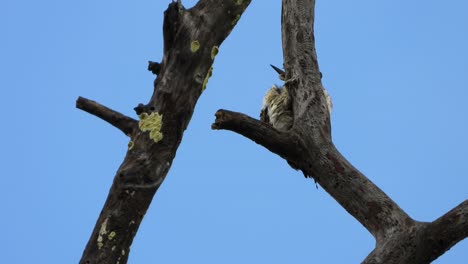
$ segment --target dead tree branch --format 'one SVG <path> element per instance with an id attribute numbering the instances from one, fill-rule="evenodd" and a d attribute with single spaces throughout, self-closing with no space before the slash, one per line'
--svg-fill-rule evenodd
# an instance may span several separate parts
<path id="1" fill-rule="evenodd" d="M 271 127 L 245 115 L 224 110 L 219 110 L 216 115 L 216 120 L 212 127 L 216 129 L 226 129 L 243 135 L 287 160 L 295 169 L 299 169 L 306 175 L 314 178 L 336 201 L 365 227 L 376 238 L 376 247 L 364 261 L 364 263 L 428 263 L 442 254 L 452 246 L 467 236 L 467 201 L 432 223 L 422 223 L 412 219 L 389 197 L 342 156 L 332 143 L 330 118 L 315 49 L 315 42 L 313 30 L 315 0 L 282 0 L 282 39 L 286 87 L 291 97 L 294 122 L 293 126 L 288 132 L 280 132 Z"/>
<path id="2" fill-rule="evenodd" d="M 428 225 L 426 232 L 427 254 L 428 260 L 431 261 L 442 255 L 454 245 L 467 237 L 468 237 L 468 200 L 466 200 L 451 210 L 447 213 Z"/>
<path id="3" fill-rule="evenodd" d="M 215 115 L 216 119 L 214 124 L 212 124 L 212 129 L 221 130 L 229 130 L 242 135 L 252 140 L 258 144 L 264 146 L 264 147 L 288 160 L 293 158 L 289 156 L 297 156 L 301 153 L 298 151 L 300 144 L 293 139 L 289 137 L 289 134 L 285 134 L 273 129 L 270 125 L 243 114 L 226 110 L 218 110 Z M 283 154 L 288 156 L 282 156 Z"/>
<path id="4" fill-rule="evenodd" d="M 154 93 L 147 104 L 141 104 L 134 109 L 142 118 L 155 118 L 148 128 L 140 123 L 141 131 L 136 125 L 136 121 L 91 101 L 81 98 L 77 102 L 77 107 L 102 118 L 126 133 L 131 131 L 131 140 L 126 156 L 115 177 L 106 201 L 81 259 L 81 264 L 127 263 L 130 247 L 142 220 L 156 192 L 168 173 L 184 132 L 192 116 L 196 102 L 204 89 L 212 71 L 212 64 L 221 44 L 230 33 L 249 4 L 251 0 L 219 2 L 214 0 L 200 0 L 192 9 L 185 9 L 180 2 L 172 2 L 164 14 L 163 32 L 164 36 L 164 50 L 162 62 L 151 65 L 150 70 L 158 75 L 154 83 Z"/>
<path id="5" fill-rule="evenodd" d="M 81 97 L 79 97 L 76 102 L 76 107 L 82 110 L 98 117 L 115 127 L 122 131 L 125 135 L 130 136 L 136 131 L 138 121 L 113 110 L 102 105 L 97 102 Z"/>

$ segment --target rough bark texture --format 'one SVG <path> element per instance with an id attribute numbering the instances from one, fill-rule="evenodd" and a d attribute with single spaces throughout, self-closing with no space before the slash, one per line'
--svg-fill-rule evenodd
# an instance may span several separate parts
<path id="1" fill-rule="evenodd" d="M 150 62 L 149 69 L 158 75 L 154 83 L 154 93 L 147 104 L 139 104 L 135 109 L 138 115 L 154 113 L 162 114 L 162 126 L 160 130 L 163 136 L 162 140 L 156 142 L 149 137 L 150 133 L 140 130 L 137 121 L 94 102 L 80 97 L 77 101 L 77 107 L 101 118 L 119 129 L 131 138 L 126 156 L 115 177 L 108 196 L 82 257 L 80 263 L 127 263 L 130 246 L 153 197 L 169 171 L 184 132 L 192 116 L 196 102 L 204 89 L 212 70 L 211 66 L 221 44 L 231 31 L 249 4 L 250 0 L 238 1 L 229 1 L 201 0 L 192 8 L 187 10 L 178 2 L 171 3 L 165 12 L 163 28 L 164 38 L 164 55 L 161 63 Z"/>
<path id="2" fill-rule="evenodd" d="M 223 110 L 217 112 L 213 129 L 226 129 L 240 134 L 252 140 L 284 158 L 296 169 L 300 169 L 306 176 L 312 177 L 343 207 L 367 229 L 376 238 L 376 247 L 362 263 L 428 263 L 438 257 L 468 235 L 468 201 L 465 201 L 442 217 L 431 223 L 424 223 L 413 220 L 392 200 L 381 190 L 344 158 L 332 143 L 330 119 L 322 86 L 316 52 L 313 30 L 315 0 L 282 0 L 282 38 L 286 86 L 293 102 L 294 125 L 288 132 L 280 132 L 266 124 L 242 114 Z"/>

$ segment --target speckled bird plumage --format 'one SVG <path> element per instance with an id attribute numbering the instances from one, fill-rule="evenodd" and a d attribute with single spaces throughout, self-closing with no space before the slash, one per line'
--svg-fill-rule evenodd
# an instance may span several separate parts
<path id="1" fill-rule="evenodd" d="M 291 101 L 288 92 L 286 88 L 280 88 L 275 85 L 273 85 L 264 97 L 260 118 L 261 121 L 271 124 L 274 128 L 280 131 L 286 131 L 290 129 L 293 124 L 292 109 Z"/>

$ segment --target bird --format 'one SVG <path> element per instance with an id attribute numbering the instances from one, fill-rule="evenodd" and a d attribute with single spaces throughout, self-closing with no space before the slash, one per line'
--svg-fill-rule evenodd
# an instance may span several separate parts
<path id="1" fill-rule="evenodd" d="M 260 120 L 271 125 L 274 128 L 282 132 L 289 130 L 293 126 L 292 107 L 291 100 L 287 90 L 285 87 L 280 88 L 274 84 L 268 91 L 264 97 L 261 111 L 260 116 Z"/>
<path id="2" fill-rule="evenodd" d="M 274 128 L 281 132 L 288 132 L 292 127 L 294 121 L 292 107 L 292 101 L 286 85 L 281 86 L 273 85 L 267 92 L 264 97 L 260 115 L 260 120 L 265 123 L 270 124 Z M 272 65 L 270 65 L 279 75 L 280 80 L 287 82 L 286 75 L 284 71 Z M 324 87 L 323 89 L 326 100 L 329 113 L 331 113 L 332 104 L 331 99 Z M 291 160 L 287 160 L 287 162 L 293 169 L 298 170 L 299 168 L 298 164 Z M 304 177 L 308 178 L 309 177 L 313 178 L 317 187 L 317 183 L 313 175 L 308 175 L 303 170 Z"/>
<path id="3" fill-rule="evenodd" d="M 263 102 L 260 114 L 260 120 L 271 125 L 276 129 L 282 132 L 284 132 L 288 130 L 292 127 L 293 123 L 292 102 L 287 89 L 286 84 L 281 87 L 274 85 L 268 90 L 263 99 Z M 330 115 L 332 110 L 333 105 L 330 97 L 326 89 L 322 86 L 327 105 L 327 109 Z M 285 72 L 274 65 L 270 65 L 279 75 L 279 79 L 283 81 L 287 82 Z M 322 76 L 321 72 L 319 76 Z"/>
<path id="4" fill-rule="evenodd" d="M 274 84 L 267 92 L 264 97 L 262 106 L 260 114 L 260 119 L 261 121 L 271 125 L 274 128 L 282 132 L 289 130 L 293 124 L 292 107 L 292 103 L 286 86 L 280 87 Z M 285 79 L 285 72 L 282 70 L 272 65 L 269 65 L 279 74 L 279 78 L 284 81 Z"/>

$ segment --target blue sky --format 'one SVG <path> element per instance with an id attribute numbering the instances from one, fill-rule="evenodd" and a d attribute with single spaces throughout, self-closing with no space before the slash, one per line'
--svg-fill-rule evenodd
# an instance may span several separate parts
<path id="1" fill-rule="evenodd" d="M 133 117 L 133 107 L 148 100 L 152 92 L 153 77 L 146 69 L 148 60 L 159 60 L 162 55 L 162 26 L 163 12 L 170 1 L 54 1 L 4 0 L 0 5 L 0 64 L 1 110 L 12 123 L 3 123 L 0 134 L 4 141 L 1 153 L 3 189 L 0 193 L 3 215 L 0 220 L 3 231 L 0 241 L 3 263 L 76 263 L 79 259 L 107 195 L 115 172 L 124 157 L 128 140 L 122 133 L 95 117 L 75 109 L 75 101 L 78 96 L 90 98 Z M 239 135 L 225 131 L 211 131 L 216 109 L 223 108 L 258 116 L 263 95 L 278 79 L 268 64 L 281 65 L 280 0 L 274 1 L 253 1 L 233 32 L 220 48 L 207 89 L 201 97 L 168 176 L 155 197 L 131 248 L 130 263 L 321 263 L 359 263 L 373 249 L 374 241 L 370 234 L 322 189 L 289 167 L 285 161 Z M 468 50 L 468 2 L 461 0 L 441 1 L 326 1 L 318 0 L 316 11 L 316 41 L 323 82 L 333 99 L 332 127 L 335 144 L 350 161 L 380 187 L 414 218 L 421 221 L 432 221 L 465 200 L 468 195 L 466 165 L 468 161 Z M 464 240 L 434 263 L 465 263 L 468 258 L 468 241 Z M 196 1 L 183 1 L 187 8 Z"/>

